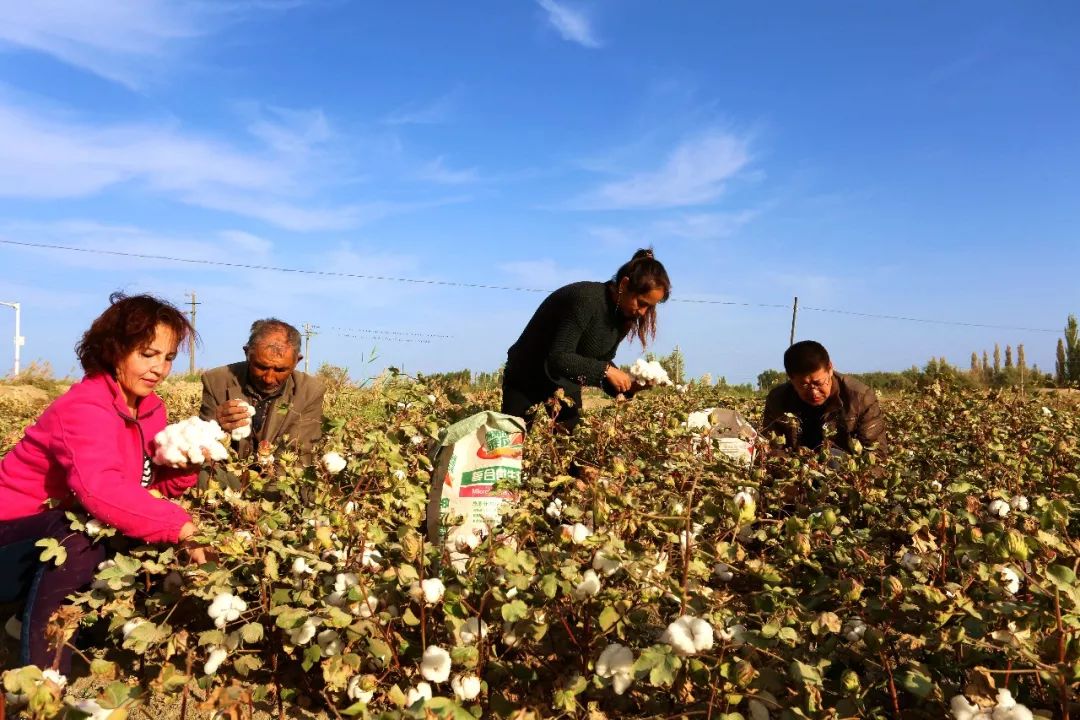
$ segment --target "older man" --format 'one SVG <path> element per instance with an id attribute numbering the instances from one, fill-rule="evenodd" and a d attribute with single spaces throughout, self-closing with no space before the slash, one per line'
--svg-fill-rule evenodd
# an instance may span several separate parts
<path id="1" fill-rule="evenodd" d="M 300 333 L 293 326 L 274 318 L 258 320 L 252 324 L 248 342 L 243 348 L 247 360 L 206 371 L 202 379 L 203 391 L 200 417 L 206 420 L 216 420 L 227 433 L 250 422 L 252 428 L 250 437 L 236 441 L 237 452 L 244 457 L 252 455 L 255 448 L 264 440 L 274 447 L 298 451 L 305 461 L 310 460 L 312 448 L 322 434 L 322 409 L 325 387 L 320 379 L 296 370 L 300 358 Z M 250 418 L 243 402 L 255 407 L 255 415 Z"/>
<path id="2" fill-rule="evenodd" d="M 804 447 L 817 449 L 824 443 L 827 428 L 832 431 L 832 447 L 850 452 L 853 440 L 857 440 L 865 447 L 884 451 L 887 445 L 884 421 L 876 395 L 872 389 L 859 381 L 836 372 L 826 349 L 816 341 L 801 341 L 790 346 L 784 355 L 784 364 L 789 380 L 771 391 L 767 397 L 762 425 L 763 434 L 781 434 L 788 448 Z"/>

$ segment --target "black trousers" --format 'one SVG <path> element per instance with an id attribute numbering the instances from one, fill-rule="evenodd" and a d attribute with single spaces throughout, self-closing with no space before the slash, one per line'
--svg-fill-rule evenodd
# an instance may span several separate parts
<path id="1" fill-rule="evenodd" d="M 524 388 L 517 384 L 503 381 L 501 413 L 522 417 L 526 421 L 526 425 L 530 428 L 535 420 L 535 413 L 530 411 L 537 405 L 544 403 L 553 396 L 557 388 L 553 385 L 542 387 Z M 565 394 L 573 403 L 562 402 L 555 418 L 556 426 L 568 433 L 572 432 L 580 421 L 581 399 L 581 388 L 564 389 Z M 551 410 L 546 405 L 540 412 Z"/>

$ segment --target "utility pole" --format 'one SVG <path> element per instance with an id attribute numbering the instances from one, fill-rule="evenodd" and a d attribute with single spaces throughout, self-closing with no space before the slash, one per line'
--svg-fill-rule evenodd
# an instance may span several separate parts
<path id="1" fill-rule="evenodd" d="M 795 333 L 796 329 L 796 322 L 798 307 L 798 297 L 795 295 L 793 305 L 791 327 L 789 341 L 789 346 L 794 344 Z"/>
<path id="2" fill-rule="evenodd" d="M 196 360 L 195 337 L 189 338 L 189 374 L 193 376 L 196 372 Z M 191 308 L 188 314 L 193 331 L 196 326 L 196 306 L 201 303 L 196 302 L 196 294 L 194 290 L 187 294 L 190 298 L 189 304 Z"/>
<path id="3" fill-rule="evenodd" d="M 314 332 L 313 326 L 309 323 L 305 323 L 303 327 L 304 347 L 304 372 L 309 373 L 309 345 L 311 337 L 312 337 L 318 334 Z"/>
<path id="4" fill-rule="evenodd" d="M 20 348 L 25 343 L 25 339 L 21 334 L 21 303 L 17 302 L 0 302 L 1 305 L 13 308 L 15 312 L 14 343 L 14 352 L 13 375 L 17 376 L 20 372 Z"/>

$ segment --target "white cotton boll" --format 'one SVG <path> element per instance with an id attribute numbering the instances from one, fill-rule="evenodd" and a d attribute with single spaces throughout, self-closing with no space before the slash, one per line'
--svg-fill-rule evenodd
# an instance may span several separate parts
<path id="1" fill-rule="evenodd" d="M 860 618 L 855 618 L 848 621 L 843 629 L 843 633 L 850 642 L 856 642 L 862 638 L 866 631 L 867 625 Z"/>
<path id="2" fill-rule="evenodd" d="M 1047 417 L 1052 416 L 1052 412 L 1050 408 L 1043 406 L 1041 409 L 1042 414 Z"/>
<path id="3" fill-rule="evenodd" d="M 512 648 L 520 644 L 521 638 L 514 623 L 505 620 L 503 624 L 502 641 L 507 648 Z"/>
<path id="4" fill-rule="evenodd" d="M 913 571 L 918 568 L 922 561 L 922 558 L 915 554 L 910 552 L 905 552 L 901 560 L 901 564 L 906 570 Z"/>
<path id="5" fill-rule="evenodd" d="M 92 537 L 97 535 L 106 527 L 98 519 L 91 519 L 86 522 L 85 527 L 86 534 Z"/>
<path id="6" fill-rule="evenodd" d="M 316 640 L 322 651 L 322 656 L 334 656 L 340 654 L 342 644 L 340 636 L 335 630 L 327 629 L 318 634 Z"/>
<path id="7" fill-rule="evenodd" d="M 728 582 L 733 579 L 733 572 L 730 565 L 720 562 L 714 566 L 713 573 L 716 578 L 722 582 Z"/>
<path id="8" fill-rule="evenodd" d="M 475 699 L 480 693 L 482 688 L 480 678 L 472 674 L 455 676 L 451 681 L 451 687 L 455 695 L 459 700 L 468 701 Z"/>
<path id="9" fill-rule="evenodd" d="M 344 512 L 347 514 L 351 514 L 355 512 L 357 506 L 355 502 L 350 500 L 346 504 L 344 507 Z"/>
<path id="10" fill-rule="evenodd" d="M 1009 503 L 999 499 L 994 499 L 989 505 L 989 514 L 1002 518 L 1006 517 L 1010 512 L 1011 509 Z"/>
<path id="11" fill-rule="evenodd" d="M 613 689 L 617 695 L 622 695 L 633 681 L 633 671 L 634 657 L 631 649 L 616 643 L 608 645 L 597 660 L 596 667 L 596 674 L 604 678 L 612 679 Z"/>
<path id="12" fill-rule="evenodd" d="M 590 569 L 585 571 L 582 582 L 577 585 L 573 593 L 574 597 L 579 600 L 594 596 L 598 594 L 601 588 L 601 584 L 597 574 L 594 570 Z"/>
<path id="13" fill-rule="evenodd" d="M 8 636 L 16 640 L 21 640 L 22 621 L 14 615 L 9 618 L 5 624 L 5 631 Z"/>
<path id="14" fill-rule="evenodd" d="M 662 385 L 668 385 L 672 384 L 667 372 L 658 361 L 648 361 L 643 358 L 639 358 L 632 365 L 629 372 L 632 379 L 640 384 L 649 386 Z"/>
<path id="15" fill-rule="evenodd" d="M 333 474 L 337 474 L 343 470 L 347 465 L 347 461 L 338 452 L 330 451 L 322 456 L 322 464 L 328 473 Z"/>
<path id="16" fill-rule="evenodd" d="M 406 702 L 409 707 L 420 701 L 432 700 L 432 691 L 430 685 L 426 682 L 419 682 L 415 688 L 411 688 L 408 692 Z"/>
<path id="17" fill-rule="evenodd" d="M 952 698 L 950 702 L 950 709 L 953 715 L 954 720 L 971 720 L 982 713 L 979 706 L 972 703 L 963 695 L 957 695 Z"/>
<path id="18" fill-rule="evenodd" d="M 481 639 L 487 636 L 488 631 L 488 627 L 487 623 L 475 617 L 469 617 L 463 624 L 458 634 L 461 643 L 465 645 L 474 645 Z"/>
<path id="19" fill-rule="evenodd" d="M 556 498 L 550 502 L 546 508 L 545 513 L 548 517 L 556 520 L 561 519 L 563 506 L 563 503 L 561 499 Z"/>
<path id="20" fill-rule="evenodd" d="M 428 605 L 434 605 L 439 603 L 443 598 L 445 591 L 445 584 L 438 578 L 429 578 L 422 581 L 420 585 L 424 602 Z"/>
<path id="21" fill-rule="evenodd" d="M 930 483 L 930 487 L 934 492 L 938 492 L 942 490 L 942 485 L 940 481 L 935 480 Z"/>
<path id="22" fill-rule="evenodd" d="M 379 561 L 382 560 L 382 553 L 376 549 L 370 548 L 365 548 L 362 553 L 361 564 L 362 567 L 373 571 L 378 571 L 382 567 Z"/>
<path id="23" fill-rule="evenodd" d="M 459 526 L 452 529 L 446 536 L 445 544 L 450 550 L 467 553 L 479 546 L 481 538 L 478 534 L 468 527 L 463 526 Z"/>
<path id="24" fill-rule="evenodd" d="M 203 448 L 208 449 L 213 460 L 222 460 L 228 457 L 227 451 L 220 441 L 226 437 L 216 421 L 204 421 L 197 417 L 193 417 L 168 426 L 154 437 L 156 447 L 153 461 L 158 464 L 176 466 L 191 464 L 200 464 L 204 463 Z"/>
<path id="25" fill-rule="evenodd" d="M 620 569 L 621 565 L 620 561 L 607 555 L 604 551 L 598 551 L 593 559 L 592 565 L 593 569 L 602 574 L 606 577 L 610 577 Z"/>
<path id="26" fill-rule="evenodd" d="M 1010 595 L 1014 595 L 1019 591 L 1021 584 L 1021 580 L 1019 575 L 1013 568 L 1006 566 L 999 567 L 998 573 L 1001 585 Z"/>
<path id="27" fill-rule="evenodd" d="M 580 523 L 576 523 L 572 525 L 565 524 L 560 526 L 560 532 L 563 540 L 576 544 L 581 544 L 593 534 L 586 526 Z"/>
<path id="28" fill-rule="evenodd" d="M 372 617 L 377 613 L 380 601 L 375 595 L 370 595 L 359 604 L 358 613 L 361 618 L 368 619 Z"/>
<path id="29" fill-rule="evenodd" d="M 448 678 L 451 670 L 451 658 L 449 653 L 444 649 L 436 645 L 431 645 L 424 651 L 421 664 L 421 673 L 425 680 L 437 683 L 445 682 Z"/>
<path id="30" fill-rule="evenodd" d="M 87 716 L 87 720 L 107 720 L 113 713 L 113 708 L 102 708 L 96 700 L 84 699 L 75 702 L 70 705 L 75 710 Z"/>
<path id="31" fill-rule="evenodd" d="M 1017 705 L 1007 708 L 1003 708 L 999 705 L 993 712 L 992 716 L 992 720 L 1034 720 L 1034 715 L 1025 705 Z"/>
<path id="32" fill-rule="evenodd" d="M 733 501 L 736 507 L 740 509 L 744 507 L 754 505 L 756 502 L 751 492 L 744 489 L 736 493 L 733 498 Z"/>
<path id="33" fill-rule="evenodd" d="M 668 644 L 680 655 L 689 656 L 712 648 L 714 639 L 712 626 L 703 619 L 687 615 L 679 618 L 670 624 L 661 636 L 660 640 Z"/>
<path id="34" fill-rule="evenodd" d="M 67 678 L 62 674 L 56 670 L 50 668 L 42 671 L 42 675 L 44 679 L 50 681 L 62 690 L 67 684 Z"/>
<path id="35" fill-rule="evenodd" d="M 363 684 L 363 676 L 358 675 L 351 678 L 347 686 L 346 693 L 351 700 L 361 702 L 366 704 L 370 702 L 374 695 L 374 690 L 365 690 Z"/>
<path id="36" fill-rule="evenodd" d="M 235 428 L 230 433 L 231 440 L 236 441 L 242 440 L 251 436 L 251 425 L 249 423 Z"/>
<path id="37" fill-rule="evenodd" d="M 208 614 L 217 628 L 222 629 L 230 622 L 237 620 L 243 612 L 247 610 L 246 602 L 230 593 L 221 593 L 215 597 L 208 609 Z"/>
<path id="38" fill-rule="evenodd" d="M 124 641 L 131 635 L 133 631 L 141 625 L 147 622 L 144 618 L 134 618 L 125 623 L 122 628 L 122 634 Z"/>
<path id="39" fill-rule="evenodd" d="M 301 626 L 289 630 L 290 641 L 292 645 L 297 646 L 306 645 L 315 637 L 317 625 L 311 618 L 307 618 Z"/>
<path id="40" fill-rule="evenodd" d="M 207 676 L 216 674 L 221 664 L 226 659 L 228 652 L 223 648 L 211 645 L 207 660 L 204 666 L 204 672 Z"/>
<path id="41" fill-rule="evenodd" d="M 1021 512 L 1026 512 L 1029 508 L 1029 503 L 1028 498 L 1022 495 L 1015 495 L 1010 499 L 1009 504 L 1012 509 Z"/>
<path id="42" fill-rule="evenodd" d="M 396 469 L 398 470 L 393 471 L 392 475 L 395 479 L 399 481 L 403 481 L 406 479 L 407 475 L 405 471 L 400 469 Z"/>
<path id="43" fill-rule="evenodd" d="M 317 572 L 308 564 L 305 559 L 301 557 L 297 557 L 292 564 L 292 574 L 297 577 L 300 577 L 304 575 L 313 575 Z"/>

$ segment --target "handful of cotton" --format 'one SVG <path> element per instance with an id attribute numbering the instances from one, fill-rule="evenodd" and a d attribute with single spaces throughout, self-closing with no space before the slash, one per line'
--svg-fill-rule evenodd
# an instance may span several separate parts
<path id="1" fill-rule="evenodd" d="M 176 467 L 192 464 L 199 465 L 205 461 L 203 453 L 204 448 L 208 451 L 212 460 L 224 460 L 228 458 L 228 451 L 221 441 L 227 437 L 216 421 L 204 421 L 197 417 L 192 417 L 177 423 L 171 424 L 154 436 L 156 450 L 153 460 L 155 464 Z"/>
<path id="2" fill-rule="evenodd" d="M 231 431 L 230 436 L 233 441 L 241 440 L 250 436 L 252 426 L 250 418 L 254 416 L 256 411 L 254 406 L 240 399 L 239 403 L 247 413 L 249 419 L 246 424 L 235 428 Z"/>
<path id="3" fill-rule="evenodd" d="M 632 379 L 642 385 L 648 386 L 665 385 L 670 385 L 671 381 L 666 370 L 662 367 L 658 361 L 648 361 L 642 358 L 638 358 L 633 364 L 630 369 L 629 373 Z"/>

